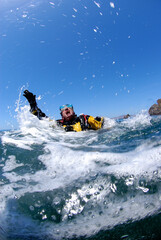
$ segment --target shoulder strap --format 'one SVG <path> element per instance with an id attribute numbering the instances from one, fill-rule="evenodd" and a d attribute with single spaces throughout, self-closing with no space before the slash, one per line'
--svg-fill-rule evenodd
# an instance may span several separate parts
<path id="1" fill-rule="evenodd" d="M 90 116 L 82 114 L 79 116 L 79 118 L 82 130 L 84 130 L 88 129 L 88 117 Z"/>

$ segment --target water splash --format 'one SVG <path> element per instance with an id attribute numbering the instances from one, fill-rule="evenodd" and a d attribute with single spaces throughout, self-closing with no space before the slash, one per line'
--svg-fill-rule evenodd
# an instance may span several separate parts
<path id="1" fill-rule="evenodd" d="M 8 229 L 8 236 L 25 236 L 27 240 L 31 234 L 33 238 L 48 237 L 51 239 L 76 238 L 83 236 L 89 237 L 97 233 L 101 230 L 113 229 L 116 225 L 125 224 L 131 219 L 134 221 L 160 211 L 160 207 L 161 199 L 160 194 L 161 190 L 160 181 L 161 174 L 160 167 L 161 154 L 160 145 L 160 118 L 151 118 L 144 112 L 125 120 L 118 121 L 106 118 L 104 128 L 98 131 L 92 131 L 73 133 L 75 132 L 65 132 L 61 129 L 57 127 L 51 127 L 51 122 L 47 119 L 41 121 L 31 114 L 28 106 L 18 108 L 18 116 L 20 129 L 16 131 L 8 131 L 1 134 L 2 149 L 1 172 L 2 177 L 1 186 L 2 192 L 0 212 L 2 217 L 0 221 L 1 226 Z"/>

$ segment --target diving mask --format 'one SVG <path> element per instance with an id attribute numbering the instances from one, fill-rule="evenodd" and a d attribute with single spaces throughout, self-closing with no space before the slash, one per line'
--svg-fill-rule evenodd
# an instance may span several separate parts
<path id="1" fill-rule="evenodd" d="M 61 106 L 59 107 L 61 108 L 59 108 L 61 112 L 65 110 L 65 108 L 69 108 L 73 109 L 73 105 L 71 104 L 66 104 Z"/>

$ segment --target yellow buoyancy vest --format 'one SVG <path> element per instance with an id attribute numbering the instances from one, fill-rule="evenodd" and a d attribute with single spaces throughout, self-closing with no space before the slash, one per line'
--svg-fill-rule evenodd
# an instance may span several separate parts
<path id="1" fill-rule="evenodd" d="M 88 122 L 89 124 L 92 129 L 97 130 L 101 128 L 103 123 L 104 119 L 102 116 L 100 121 L 97 121 L 94 117 L 90 116 L 88 119 Z"/>
<path id="2" fill-rule="evenodd" d="M 102 128 L 104 119 L 102 116 L 100 121 L 99 121 L 94 118 L 95 117 L 89 116 L 88 121 L 88 127 L 85 129 L 90 129 L 97 130 L 101 128 Z M 67 126 L 69 125 L 63 125 L 64 128 L 68 128 L 69 127 L 71 132 L 72 131 L 78 132 L 83 131 L 82 127 L 80 122 L 78 122 L 72 125 Z"/>
<path id="3" fill-rule="evenodd" d="M 78 122 L 72 125 L 70 125 L 71 129 L 71 131 L 79 132 L 82 131 L 81 125 L 80 122 Z M 66 126 L 68 125 L 63 125 L 64 128 L 68 127 Z"/>

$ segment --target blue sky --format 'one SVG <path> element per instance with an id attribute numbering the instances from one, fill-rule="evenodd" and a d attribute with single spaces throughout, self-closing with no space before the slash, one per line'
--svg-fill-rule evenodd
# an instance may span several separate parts
<path id="1" fill-rule="evenodd" d="M 17 127 L 18 125 L 15 117 L 16 102 L 22 87 L 27 88 L 42 98 L 38 102 L 39 107 L 48 115 L 56 119 L 60 117 L 59 112 L 59 105 L 66 103 L 72 103 L 77 114 L 83 113 L 95 116 L 97 115 L 113 117 L 128 113 L 135 114 L 143 109 L 147 109 L 161 97 L 161 18 L 160 14 L 161 10 L 161 1 L 159 0 L 83 0 L 37 0 L 33 1 L 29 0 L 0 0 L 0 106 L 0 129 L 10 128 L 12 126 Z M 24 97 L 21 97 L 21 106 L 26 104 Z"/>

